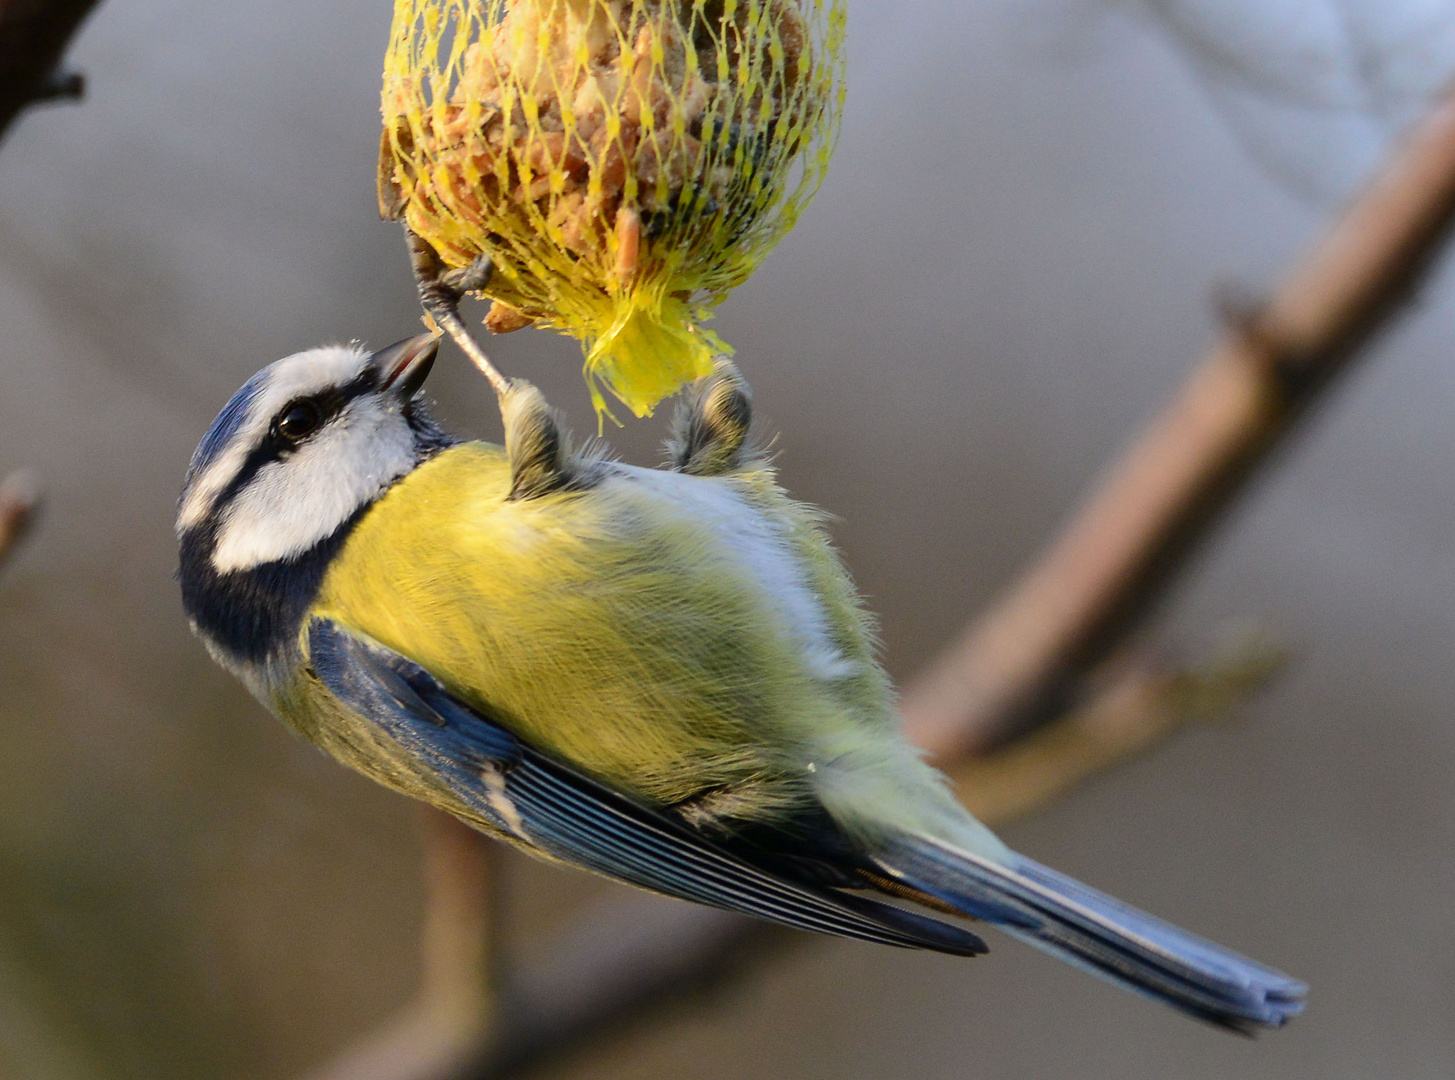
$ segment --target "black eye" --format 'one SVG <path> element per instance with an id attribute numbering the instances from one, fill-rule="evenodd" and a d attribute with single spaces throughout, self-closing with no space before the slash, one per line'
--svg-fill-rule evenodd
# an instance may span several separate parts
<path id="1" fill-rule="evenodd" d="M 297 444 L 317 430 L 323 420 L 320 409 L 312 402 L 304 400 L 291 404 L 276 420 L 274 426 L 277 435 L 289 443 Z"/>

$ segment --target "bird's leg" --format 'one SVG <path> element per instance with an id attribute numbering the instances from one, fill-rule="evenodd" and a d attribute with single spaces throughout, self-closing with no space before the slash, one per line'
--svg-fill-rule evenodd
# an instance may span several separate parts
<path id="1" fill-rule="evenodd" d="M 736 367 L 726 357 L 718 357 L 711 374 L 696 381 L 686 391 L 674 417 L 667 447 L 671 467 L 688 474 L 702 476 L 720 475 L 739 469 L 747 455 L 747 438 L 752 419 L 751 391 Z"/>
<path id="2" fill-rule="evenodd" d="M 535 386 L 523 380 L 514 380 L 509 389 L 500 399 L 507 455 L 511 470 L 510 500 L 535 498 L 575 484 L 581 474 L 580 463 L 572 451 L 570 437 L 558 416 Z"/>
<path id="3" fill-rule="evenodd" d="M 469 293 L 482 294 L 492 280 L 494 273 L 494 263 L 489 255 L 481 255 L 468 265 L 458 269 L 446 271 L 441 277 L 442 284 L 453 292 L 457 298 Z"/>
<path id="4" fill-rule="evenodd" d="M 465 326 L 459 314 L 458 305 L 465 291 L 480 291 L 488 282 L 493 269 L 488 257 L 482 257 L 467 267 L 452 271 L 446 269 L 438 254 L 430 243 L 406 227 L 405 234 L 421 304 L 438 327 L 446 332 L 490 382 L 503 404 L 512 384 L 496 368 Z"/>
<path id="5" fill-rule="evenodd" d="M 508 380 L 497 370 L 465 326 L 458 312 L 459 301 L 466 292 L 478 292 L 488 285 L 494 267 L 485 255 L 466 267 L 448 271 L 431 244 L 406 227 L 406 238 L 422 306 L 438 326 L 447 333 L 489 380 L 497 393 L 505 432 L 505 444 L 511 468 L 510 499 L 534 498 L 573 484 L 578 477 L 577 461 L 572 453 L 569 435 L 538 389 L 525 380 Z"/>

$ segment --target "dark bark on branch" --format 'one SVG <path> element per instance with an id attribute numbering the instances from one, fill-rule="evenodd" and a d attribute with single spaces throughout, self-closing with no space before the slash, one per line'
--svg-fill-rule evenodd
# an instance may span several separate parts
<path id="1" fill-rule="evenodd" d="M 17 117 L 26 107 L 39 102 L 80 98 L 85 89 L 81 75 L 64 71 L 61 65 L 64 53 L 74 34 L 100 0 L 0 0 L 0 140 Z"/>

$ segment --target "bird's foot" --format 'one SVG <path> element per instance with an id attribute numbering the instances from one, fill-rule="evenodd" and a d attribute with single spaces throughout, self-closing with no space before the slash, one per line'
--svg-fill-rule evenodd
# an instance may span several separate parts
<path id="1" fill-rule="evenodd" d="M 589 486 L 592 473 L 589 460 L 574 453 L 569 432 L 565 428 L 561 417 L 548 404 L 539 390 L 529 382 L 516 379 L 500 400 L 505 432 L 505 445 L 511 471 L 510 500 L 536 498 L 562 489 L 576 489 Z"/>
<path id="2" fill-rule="evenodd" d="M 737 470 L 749 454 L 748 436 L 752 418 L 751 390 L 735 365 L 725 357 L 718 357 L 712 373 L 696 381 L 685 391 L 673 420 L 667 450 L 671 467 L 685 473 L 701 476 L 721 475 Z"/>
<path id="3" fill-rule="evenodd" d="M 478 291 L 486 286 L 493 272 L 493 265 L 487 256 L 482 256 L 466 267 L 455 270 L 447 269 L 432 244 L 406 227 L 405 235 L 420 300 L 426 313 L 439 329 L 447 333 L 491 383 L 503 405 L 512 383 L 502 375 L 466 327 L 458 311 L 459 302 L 465 293 Z"/>

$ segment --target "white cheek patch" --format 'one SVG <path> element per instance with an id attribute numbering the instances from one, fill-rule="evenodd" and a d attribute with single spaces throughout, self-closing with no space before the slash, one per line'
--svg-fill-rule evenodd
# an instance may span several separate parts
<path id="1" fill-rule="evenodd" d="M 253 432 L 251 438 L 241 439 L 218 456 L 188 488 L 185 497 L 180 506 L 175 530 L 179 536 L 187 530 L 202 522 L 216 500 L 243 466 L 259 433 Z"/>
<path id="2" fill-rule="evenodd" d="M 798 645 L 810 674 L 823 681 L 837 681 L 860 673 L 859 664 L 844 657 L 830 635 L 827 613 L 809 585 L 809 571 L 799 560 L 781 527 L 743 500 L 725 481 L 691 476 L 671 471 L 643 469 L 617 465 L 637 481 L 660 490 L 669 501 L 684 509 L 718 536 L 727 552 L 759 586 L 766 601 L 779 612 L 786 634 Z"/>
<path id="3" fill-rule="evenodd" d="M 290 456 L 264 466 L 228 505 L 220 524 L 211 563 L 220 574 L 298 557 L 337 530 L 360 508 L 373 500 L 394 481 L 409 472 L 416 464 L 413 435 L 399 411 L 382 409 L 367 399 L 359 399 Z"/>
<path id="4" fill-rule="evenodd" d="M 246 412 L 226 435 L 225 450 L 201 466 L 200 472 L 190 478 L 179 512 L 176 527 L 178 535 L 201 523 L 211 511 L 216 500 L 232 482 L 253 450 L 265 436 L 275 414 L 289 401 L 317 393 L 330 387 L 344 385 L 359 375 L 369 355 L 359 346 L 326 346 L 299 353 L 276 362 L 260 372 L 239 393 L 239 397 L 253 391 L 246 405 Z"/>

